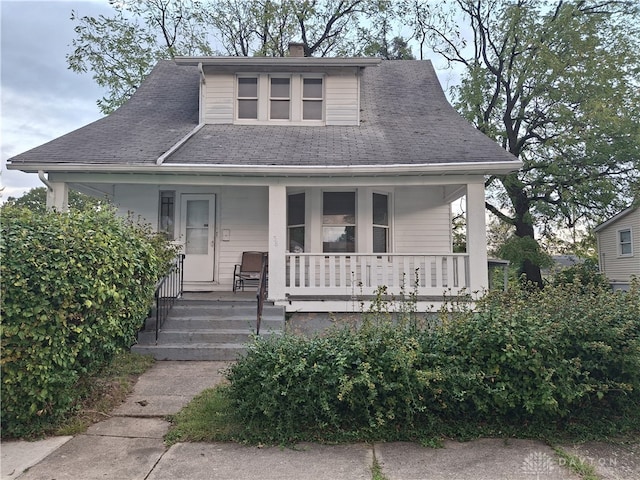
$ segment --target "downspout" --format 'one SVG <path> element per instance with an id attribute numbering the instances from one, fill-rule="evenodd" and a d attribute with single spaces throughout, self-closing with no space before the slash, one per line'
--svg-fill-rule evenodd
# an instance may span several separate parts
<path id="1" fill-rule="evenodd" d="M 49 191 L 49 192 L 53 193 L 54 190 L 52 185 L 45 176 L 45 174 L 43 170 L 39 170 L 38 172 L 38 176 L 42 183 L 46 186 Z"/>
<path id="2" fill-rule="evenodd" d="M 206 79 L 202 64 L 200 61 L 198 64 L 198 68 L 200 75 L 200 91 L 199 98 L 200 96 L 199 113 L 199 124 L 171 147 L 156 160 L 156 165 L 161 166 L 164 162 L 164 161 L 176 151 L 198 132 L 205 125 L 202 116 L 202 85 L 206 83 Z"/>

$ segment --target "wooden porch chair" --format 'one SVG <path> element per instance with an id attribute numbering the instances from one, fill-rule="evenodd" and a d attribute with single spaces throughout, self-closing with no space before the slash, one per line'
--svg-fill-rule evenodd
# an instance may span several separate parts
<path id="1" fill-rule="evenodd" d="M 244 290 L 245 285 L 248 283 L 253 283 L 257 286 L 260 276 L 263 258 L 265 254 L 264 252 L 252 251 L 247 251 L 242 253 L 242 257 L 241 264 L 236 264 L 234 268 L 233 291 L 234 293 L 240 289 Z"/>

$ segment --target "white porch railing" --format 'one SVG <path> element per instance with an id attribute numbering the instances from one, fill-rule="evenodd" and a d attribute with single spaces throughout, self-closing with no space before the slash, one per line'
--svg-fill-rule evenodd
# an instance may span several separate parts
<path id="1" fill-rule="evenodd" d="M 386 286 L 389 294 L 399 294 L 403 289 L 406 295 L 415 292 L 422 296 L 441 296 L 445 290 L 450 289 L 456 293 L 469 286 L 469 263 L 467 254 L 430 255 L 426 254 L 361 254 L 355 253 L 341 254 L 287 253 L 286 291 L 290 295 L 373 295 L 379 286 Z"/>

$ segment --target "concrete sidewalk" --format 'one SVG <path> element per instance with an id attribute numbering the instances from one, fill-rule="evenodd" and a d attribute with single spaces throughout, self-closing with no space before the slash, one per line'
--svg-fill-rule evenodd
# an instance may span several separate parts
<path id="1" fill-rule="evenodd" d="M 185 480 L 212 479 L 236 480 L 257 479 L 335 480 L 344 479 L 372 479 L 372 466 L 376 463 L 387 480 L 431 479 L 436 480 L 493 480 L 529 478 L 541 480 L 580 479 L 549 446 L 537 441 L 508 439 L 483 439 L 467 442 L 446 441 L 443 449 L 432 449 L 409 443 L 394 443 L 335 445 L 302 444 L 292 448 L 257 448 L 228 443 L 209 444 L 201 443 L 176 444 L 167 449 L 162 440 L 170 425 L 163 417 L 177 412 L 202 390 L 218 383 L 222 378 L 220 371 L 226 364 L 218 362 L 157 362 L 152 369 L 141 377 L 130 397 L 109 419 L 94 425 L 84 434 L 74 437 L 54 438 L 39 442 L 10 442 L 2 444 L 2 479 L 38 480 L 95 479 Z M 640 478 L 640 444 L 620 446 L 605 444 L 590 444 L 563 447 L 593 466 L 603 480 L 635 480 Z"/>

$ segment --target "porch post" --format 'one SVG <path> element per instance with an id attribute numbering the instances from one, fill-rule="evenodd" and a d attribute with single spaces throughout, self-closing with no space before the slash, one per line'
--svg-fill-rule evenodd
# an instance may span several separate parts
<path id="1" fill-rule="evenodd" d="M 68 211 L 68 185 L 63 182 L 50 182 L 47 189 L 47 196 L 46 205 L 48 209 L 54 209 L 60 212 L 64 212 Z"/>
<path id="2" fill-rule="evenodd" d="M 467 223 L 467 250 L 469 261 L 469 288 L 471 292 L 488 288 L 488 279 L 487 246 L 485 211 L 485 191 L 484 182 L 480 183 L 473 183 L 467 184 L 466 199 Z"/>
<path id="3" fill-rule="evenodd" d="M 284 300 L 285 296 L 286 269 L 287 231 L 286 220 L 287 216 L 287 198 L 286 187 L 281 185 L 269 185 L 269 282 L 268 293 L 269 299 L 273 301 Z"/>

